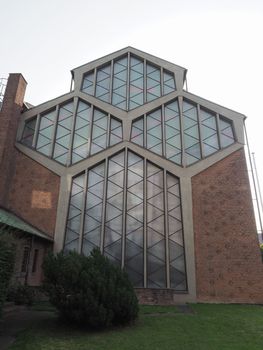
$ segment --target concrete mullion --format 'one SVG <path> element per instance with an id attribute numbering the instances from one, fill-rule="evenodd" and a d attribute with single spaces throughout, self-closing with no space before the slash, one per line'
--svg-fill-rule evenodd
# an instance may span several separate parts
<path id="1" fill-rule="evenodd" d="M 91 148 L 92 132 L 93 127 L 94 111 L 94 107 L 95 106 L 91 105 L 91 113 L 90 111 L 91 117 L 90 126 L 88 138 L 88 156 L 89 158 L 91 152 Z"/>
<path id="2" fill-rule="evenodd" d="M 130 62 L 130 52 L 128 52 L 127 61 L 127 76 L 126 93 L 126 109 L 128 112 L 129 108 L 129 104 L 130 92 L 130 65 L 131 67 Z"/>
<path id="3" fill-rule="evenodd" d="M 78 99 L 77 97 L 74 97 L 73 104 L 73 109 L 72 122 L 71 131 L 69 147 L 67 159 L 67 166 L 70 166 L 72 162 L 72 154 L 74 138 L 75 131 L 76 117 L 77 113 Z"/>
<path id="4" fill-rule="evenodd" d="M 163 67 L 161 67 L 160 72 L 160 77 L 161 91 L 161 96 L 165 95 L 164 94 L 164 78 Z"/>
<path id="5" fill-rule="evenodd" d="M 56 223 L 54 239 L 54 252 L 58 252 L 64 249 L 66 236 L 67 225 L 69 212 L 70 208 L 72 189 L 73 182 L 73 178 L 63 174 L 60 178 L 60 185 L 58 201 L 57 210 L 60 214 L 56 219 Z"/>
<path id="6" fill-rule="evenodd" d="M 123 208 L 122 213 L 123 211 L 122 222 L 122 248 L 121 263 L 121 267 L 124 268 L 125 262 L 125 252 L 126 232 L 126 220 L 127 200 L 127 179 L 128 173 L 127 175 L 128 169 L 128 154 L 127 147 L 126 147 L 124 152 L 124 170 L 123 189 Z"/>
<path id="7" fill-rule="evenodd" d="M 147 116 L 145 113 L 143 116 L 143 147 L 147 149 Z"/>
<path id="8" fill-rule="evenodd" d="M 202 137 L 201 122 L 200 117 L 201 113 L 200 106 L 201 105 L 197 104 L 197 119 L 198 127 L 199 141 L 201 153 L 201 159 L 205 158 L 204 157 L 203 139 Z"/>
<path id="9" fill-rule="evenodd" d="M 144 288 L 147 288 L 147 161 L 144 157 L 143 162 L 143 172 L 144 176 L 143 195 L 144 200 L 143 204 L 144 222 L 144 231 L 143 229 L 144 235 L 143 253 L 144 263 Z"/>
<path id="10" fill-rule="evenodd" d="M 89 171 L 85 170 L 84 184 L 83 189 L 83 196 L 81 212 L 81 220 L 79 236 L 79 253 L 83 252 L 82 251 L 83 241 L 84 233 L 85 215 L 86 200 L 87 192 L 88 176 L 88 172 Z"/>
<path id="11" fill-rule="evenodd" d="M 143 65 L 143 97 L 144 105 L 147 101 L 147 66 L 146 61 L 144 58 Z"/>
<path id="12" fill-rule="evenodd" d="M 167 184 L 167 173 L 165 169 L 163 172 L 164 179 L 163 177 L 164 198 L 164 205 L 165 225 L 165 247 L 166 267 L 166 287 L 169 288 L 170 288 L 170 266 L 169 247 L 169 232 L 168 213 L 168 203 Z"/>
<path id="13" fill-rule="evenodd" d="M 96 88 L 97 74 L 97 68 L 94 69 L 93 85 L 93 95 L 95 98 L 96 94 Z"/>
<path id="14" fill-rule="evenodd" d="M 181 190 L 182 184 L 181 184 L 182 182 L 180 178 L 177 178 L 179 186 L 180 205 L 181 217 L 182 230 L 183 234 L 182 236 L 183 240 L 184 261 L 185 270 L 186 286 L 186 288 L 187 292 L 188 290 L 188 281 L 187 264 L 186 252 L 185 243 L 185 236 L 186 232 L 184 222 L 185 209 L 183 212 L 182 201 L 182 192 Z"/>
<path id="15" fill-rule="evenodd" d="M 106 212 L 107 196 L 107 180 L 108 176 L 109 158 L 106 158 L 105 162 L 104 173 L 103 195 L 102 212 L 101 230 L 100 245 L 100 249 L 103 254 L 104 249 L 105 233 Z"/>
<path id="16" fill-rule="evenodd" d="M 185 167 L 186 167 L 185 147 L 184 136 L 184 130 L 183 113 L 183 98 L 182 96 L 178 96 L 179 115 L 180 120 L 181 138 L 181 156 L 182 166 Z"/>
<path id="17" fill-rule="evenodd" d="M 219 115 L 220 114 L 216 113 L 216 122 L 217 132 L 218 142 L 219 148 L 220 150 L 222 146 L 221 145 L 220 130 L 220 122 Z"/>
<path id="18" fill-rule="evenodd" d="M 110 139 L 111 123 L 111 118 L 110 114 L 108 114 L 107 119 L 107 129 L 106 140 L 106 144 L 108 148 L 110 145 Z"/>
<path id="19" fill-rule="evenodd" d="M 41 117 L 39 113 L 37 116 L 37 117 L 35 129 L 34 135 L 33 137 L 32 148 L 36 148 L 37 140 L 39 132 L 40 121 Z"/>
<path id="20" fill-rule="evenodd" d="M 50 158 L 54 157 L 53 156 L 55 146 L 56 136 L 56 135 L 58 124 L 58 118 L 60 106 L 58 104 L 56 107 L 56 113 L 55 117 L 54 126 L 53 134 L 51 140 L 51 147 L 49 155 Z"/>
<path id="21" fill-rule="evenodd" d="M 109 92 L 109 103 L 112 104 L 112 100 L 113 86 L 113 77 L 114 71 L 113 73 L 114 66 L 114 62 L 115 61 L 111 60 L 110 76 Z"/>
<path id="22" fill-rule="evenodd" d="M 161 120 L 162 136 L 162 154 L 165 158 L 166 156 L 166 138 L 165 125 L 164 120 L 165 116 L 164 114 L 165 108 L 164 110 L 164 105 L 162 105 L 161 108 Z"/>

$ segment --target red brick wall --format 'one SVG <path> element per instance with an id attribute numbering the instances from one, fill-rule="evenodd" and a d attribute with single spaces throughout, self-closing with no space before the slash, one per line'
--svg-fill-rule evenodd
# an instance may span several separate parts
<path id="1" fill-rule="evenodd" d="M 24 96 L 26 88 L 26 82 L 21 74 L 10 74 L 7 85 L 3 102 L 3 105 L 0 114 L 0 184 L 0 205 L 4 206 L 5 204 L 6 197 L 8 194 L 10 178 L 14 168 L 14 145 L 16 137 L 17 128 L 19 120 L 20 115 L 23 105 Z"/>
<path id="2" fill-rule="evenodd" d="M 174 291 L 175 290 L 169 289 L 161 289 L 141 288 L 136 288 L 135 290 L 138 300 L 140 304 L 151 305 L 172 305 L 178 303 L 176 300 L 176 296 L 179 294 Z"/>
<path id="3" fill-rule="evenodd" d="M 256 230 L 244 151 L 239 150 L 192 178 L 194 228 L 197 287 L 197 297 L 199 302 L 230 302 L 263 303 L 263 266 L 260 253 Z"/>
<path id="4" fill-rule="evenodd" d="M 7 208 L 29 223 L 41 230 L 53 236 L 55 228 L 57 205 L 59 189 L 59 177 L 41 165 L 24 155 L 15 148 L 15 143 L 18 124 L 21 113 L 26 86 L 26 83 L 21 74 L 11 74 L 8 81 L 3 103 L 3 107 L 0 113 L 0 206 Z"/>
<path id="5" fill-rule="evenodd" d="M 14 235 L 16 243 L 16 257 L 13 278 L 13 284 L 19 283 L 24 284 L 26 280 L 29 285 L 34 286 L 40 286 L 43 279 L 43 272 L 41 267 L 43 262 L 44 257 L 49 249 L 52 247 L 52 243 L 43 240 L 36 237 L 34 237 L 32 242 L 32 236 L 22 234 L 17 232 Z M 30 248 L 30 252 L 27 270 L 29 272 L 21 272 L 22 264 L 24 254 L 24 250 L 25 246 Z M 36 271 L 32 272 L 35 250 L 38 249 L 38 257 L 36 261 Z"/>
<path id="6" fill-rule="evenodd" d="M 57 210 L 57 205 L 59 193 L 59 177 L 47 169 L 18 151 L 16 151 L 15 171 L 9 186 L 9 193 L 7 203 L 7 207 L 13 212 L 24 219 L 26 221 L 39 229 L 53 236 L 55 229 Z"/>

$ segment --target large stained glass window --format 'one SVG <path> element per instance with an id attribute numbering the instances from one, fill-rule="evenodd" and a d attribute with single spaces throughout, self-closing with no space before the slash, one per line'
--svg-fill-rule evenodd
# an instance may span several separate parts
<path id="1" fill-rule="evenodd" d="M 174 100 L 143 116 L 133 121 L 130 140 L 134 143 L 170 160 L 179 165 L 188 166 L 234 143 L 235 141 L 232 122 L 226 118 L 219 116 L 215 113 L 207 110 L 201 106 L 187 100 L 182 100 L 182 108 L 180 111 L 178 100 Z"/>
<path id="2" fill-rule="evenodd" d="M 115 106 L 124 110 L 131 110 L 169 93 L 176 91 L 176 87 L 174 74 L 158 66 L 156 66 L 145 60 L 134 55 L 126 54 L 126 55 L 111 62 L 93 71 L 87 73 L 84 77 L 82 85 L 82 92 L 92 95 L 105 102 L 110 103 Z"/>
<path id="3" fill-rule="evenodd" d="M 101 151 L 122 141 L 122 122 L 105 112 L 79 99 L 75 109 L 73 101 L 68 102 L 47 113 L 39 115 L 39 123 L 37 123 L 37 116 L 25 122 L 25 126 L 21 140 L 21 143 L 32 148 L 64 165 L 71 165 Z"/>
<path id="4" fill-rule="evenodd" d="M 136 287 L 163 288 L 171 287 L 179 292 L 187 290 L 185 266 L 183 228 L 181 215 L 180 186 L 179 179 L 129 150 L 124 150 L 90 169 L 83 174 L 73 179 L 64 249 L 80 251 L 87 255 L 96 246 L 101 247 L 105 255 L 114 263 L 125 268 L 131 279 Z"/>

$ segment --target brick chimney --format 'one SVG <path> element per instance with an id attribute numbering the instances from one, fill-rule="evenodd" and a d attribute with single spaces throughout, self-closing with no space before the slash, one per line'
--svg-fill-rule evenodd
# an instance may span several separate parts
<path id="1" fill-rule="evenodd" d="M 8 192 L 10 181 L 14 172 L 15 166 L 15 145 L 17 129 L 24 101 L 24 97 L 27 84 L 23 76 L 19 73 L 11 73 L 9 76 L 0 113 L 0 206 L 5 206 L 6 199 Z"/>

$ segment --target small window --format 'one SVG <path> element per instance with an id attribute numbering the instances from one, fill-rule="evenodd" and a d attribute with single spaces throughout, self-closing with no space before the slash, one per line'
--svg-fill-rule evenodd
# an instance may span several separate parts
<path id="1" fill-rule="evenodd" d="M 40 250 L 36 249 L 34 251 L 33 263 L 32 268 L 32 273 L 35 273 L 37 271 L 37 267 L 38 259 L 39 251 Z"/>
<path id="2" fill-rule="evenodd" d="M 29 247 L 25 246 L 24 248 L 22 261 L 21 268 L 21 272 L 24 273 L 27 271 L 27 267 L 29 260 L 29 254 L 30 250 Z"/>

